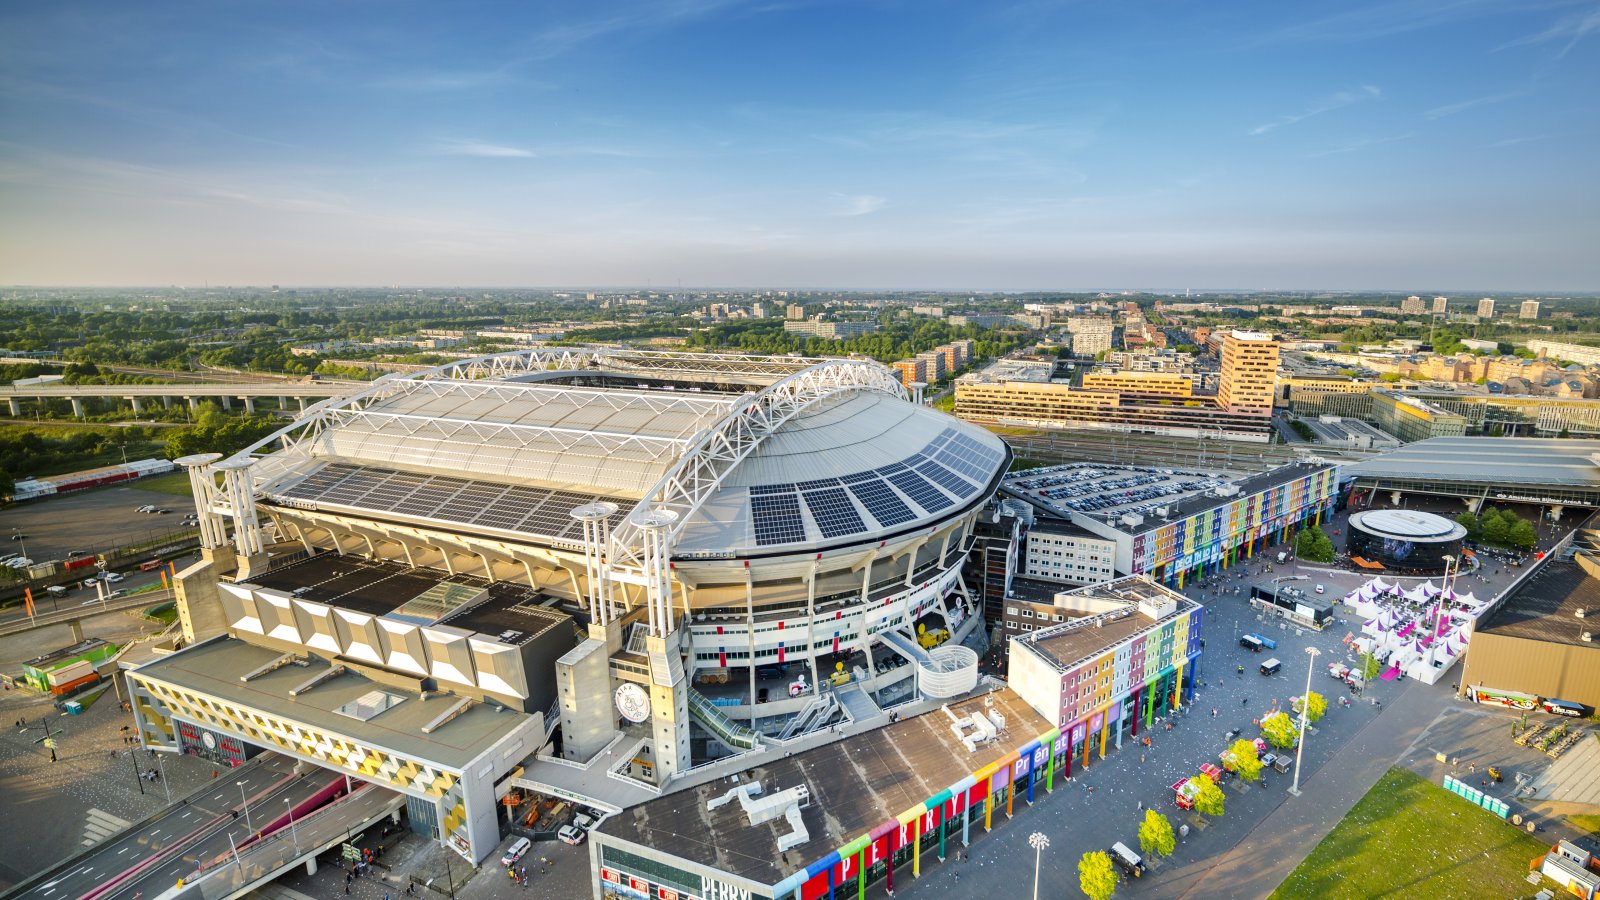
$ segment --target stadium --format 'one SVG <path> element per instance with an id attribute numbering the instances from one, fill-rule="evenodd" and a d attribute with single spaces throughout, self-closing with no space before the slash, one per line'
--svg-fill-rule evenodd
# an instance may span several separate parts
<path id="1" fill-rule="evenodd" d="M 310 718 L 311 697 L 360 678 L 393 698 L 357 697 L 373 724 L 404 716 L 388 710 L 407 697 L 453 696 L 450 712 L 462 721 L 482 705 L 527 716 L 536 752 L 541 729 L 565 759 L 582 764 L 622 740 L 630 765 L 619 775 L 659 787 L 693 765 L 866 715 L 904 699 L 960 696 L 977 684 L 977 654 L 960 643 L 983 625 L 959 572 L 975 521 L 1011 462 L 1007 446 L 988 432 L 912 402 L 893 373 L 871 361 L 578 349 L 497 354 L 379 380 L 358 394 L 319 403 L 278 433 L 224 461 L 210 455 L 183 458 L 197 496 L 206 561 L 179 576 L 180 614 L 193 647 L 134 673 L 143 688 L 146 741 L 172 741 L 173 719 L 338 766 L 306 732 L 370 746 L 384 736 L 360 733 L 368 719 Z M 269 685 L 287 663 L 327 667 L 319 675 L 242 710 L 239 682 Z M 485 808 L 468 790 L 467 802 L 438 812 L 448 834 Z M 489 834 L 469 824 L 457 837 L 458 850 L 475 857 Z M 297 739 L 268 741 L 262 720 L 281 722 Z M 217 657 L 205 666 L 176 663 L 192 653 Z M 478 742 L 506 741 L 509 735 L 488 727 Z M 426 761 L 412 733 L 408 759 Z M 417 724 L 451 730 L 429 716 Z"/>

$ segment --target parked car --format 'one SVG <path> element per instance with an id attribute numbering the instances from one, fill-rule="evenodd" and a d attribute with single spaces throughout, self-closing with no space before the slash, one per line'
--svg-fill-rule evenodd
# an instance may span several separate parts
<path id="1" fill-rule="evenodd" d="M 588 833 L 574 825 L 570 824 L 561 828 L 558 832 L 558 837 L 565 843 L 576 846 L 582 844 Z"/>
<path id="2" fill-rule="evenodd" d="M 599 821 L 593 816 L 585 812 L 579 812 L 574 818 L 572 824 L 581 829 L 587 832 Z"/>
<path id="3" fill-rule="evenodd" d="M 523 837 L 517 839 L 507 850 L 501 859 L 502 866 L 514 866 L 528 851 L 532 845 L 530 839 Z"/>
<path id="4" fill-rule="evenodd" d="M 118 583 L 125 580 L 125 576 L 114 572 L 106 572 L 103 576 L 104 580 L 109 583 Z"/>

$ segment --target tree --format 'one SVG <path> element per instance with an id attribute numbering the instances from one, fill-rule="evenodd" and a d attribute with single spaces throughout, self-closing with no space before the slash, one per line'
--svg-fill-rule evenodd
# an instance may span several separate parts
<path id="1" fill-rule="evenodd" d="M 1209 776 L 1203 775 L 1192 776 L 1191 781 L 1198 787 L 1198 792 L 1195 797 L 1195 809 L 1204 815 L 1213 816 L 1220 816 L 1224 814 L 1225 808 L 1225 794 Z"/>
<path id="2" fill-rule="evenodd" d="M 1144 818 L 1140 825 L 1138 835 L 1141 849 L 1145 854 L 1163 857 L 1171 856 L 1175 849 L 1176 842 L 1173 828 L 1167 816 L 1154 810 L 1146 810 Z"/>
<path id="3" fill-rule="evenodd" d="M 1279 711 L 1262 718 L 1260 725 L 1264 736 L 1274 747 L 1281 748 L 1292 747 L 1296 741 L 1296 727 L 1294 721 L 1287 713 Z"/>
<path id="4" fill-rule="evenodd" d="M 1380 663 L 1369 650 L 1361 655 L 1360 672 L 1363 682 L 1369 682 L 1380 672 Z"/>
<path id="5" fill-rule="evenodd" d="M 1538 539 L 1534 527 L 1529 521 L 1519 518 L 1511 527 L 1507 536 L 1507 542 L 1512 546 L 1523 549 L 1528 549 L 1533 547 Z"/>
<path id="6" fill-rule="evenodd" d="M 1466 528 L 1468 539 L 1476 541 L 1481 537 L 1481 526 L 1479 518 L 1469 511 L 1460 514 L 1455 518 L 1456 522 Z"/>
<path id="7" fill-rule="evenodd" d="M 1115 893 L 1118 883 L 1118 875 L 1114 868 L 1108 855 L 1100 851 L 1093 851 L 1084 854 L 1079 862 L 1080 890 L 1092 900 L 1109 900 Z"/>
<path id="8" fill-rule="evenodd" d="M 1326 698 L 1314 691 L 1308 694 L 1310 701 L 1307 715 L 1309 724 L 1314 724 L 1326 714 L 1327 704 Z M 1300 700 L 1296 699 L 1294 703 L 1294 709 L 1299 713 L 1302 705 Z"/>
<path id="9" fill-rule="evenodd" d="M 1244 781 L 1254 782 L 1260 779 L 1263 766 L 1254 742 L 1250 740 L 1240 739 L 1234 742 L 1229 749 L 1225 764 L 1228 769 L 1238 774 Z"/>
<path id="10" fill-rule="evenodd" d="M 1481 529 L 1482 539 L 1487 543 L 1498 545 L 1505 545 L 1508 541 L 1511 525 L 1496 511 L 1492 509 L 1482 515 L 1483 524 Z"/>
<path id="11" fill-rule="evenodd" d="M 1311 562 L 1332 562 L 1335 552 L 1331 538 L 1319 527 L 1308 527 L 1300 532 L 1295 541 L 1295 553 L 1300 559 Z"/>

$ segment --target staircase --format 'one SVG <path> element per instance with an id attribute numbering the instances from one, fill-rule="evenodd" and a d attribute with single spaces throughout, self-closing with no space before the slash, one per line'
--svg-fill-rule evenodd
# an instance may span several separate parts
<path id="1" fill-rule="evenodd" d="M 688 690 L 688 704 L 691 717 L 697 721 L 721 743 L 733 751 L 752 750 L 761 745 L 759 735 L 752 729 L 733 720 L 701 693 L 690 686 Z"/>
<path id="2" fill-rule="evenodd" d="M 931 661 L 927 652 L 919 645 L 915 639 L 908 636 L 898 629 L 891 629 L 881 632 L 878 636 L 893 649 L 914 663 L 926 665 Z"/>
<path id="3" fill-rule="evenodd" d="M 853 684 L 834 692 L 847 715 L 854 721 L 863 721 L 881 713 L 881 708 L 857 685 Z"/>
<path id="4" fill-rule="evenodd" d="M 840 704 L 835 692 L 828 692 L 818 696 L 787 724 L 777 738 L 781 741 L 811 732 L 827 724 Z"/>

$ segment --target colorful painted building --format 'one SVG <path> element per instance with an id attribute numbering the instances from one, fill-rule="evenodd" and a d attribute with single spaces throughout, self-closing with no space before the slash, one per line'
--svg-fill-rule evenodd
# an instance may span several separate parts
<path id="1" fill-rule="evenodd" d="M 92 672 L 103 662 L 117 653 L 119 646 L 97 638 L 91 638 L 76 644 L 28 661 L 23 664 L 24 680 L 38 691 L 47 692 L 58 686 L 60 679 L 51 677 L 81 663 L 79 668 L 85 672 Z"/>
<path id="2" fill-rule="evenodd" d="M 1070 520 L 1073 524 L 1117 543 L 1115 569 L 1120 574 L 1149 574 L 1157 581 L 1182 588 L 1186 580 L 1212 572 L 1287 538 L 1297 526 L 1319 523 L 1332 512 L 1338 493 L 1338 468 L 1320 462 L 1297 462 L 1233 480 L 1213 472 L 1191 472 L 1096 463 L 1077 463 L 1013 473 L 1002 482 L 1002 493 L 1029 502 L 1045 514 Z M 1129 480 L 1147 480 L 1128 493 Z M 1096 482 L 1109 486 L 1102 492 L 1096 488 Z M 1094 481 L 1085 472 L 1092 468 Z"/>
<path id="3" fill-rule="evenodd" d="M 1121 748 L 1125 736 L 1135 738 L 1157 719 L 1192 701 L 1200 656 L 1204 607 L 1144 576 L 1131 576 L 1057 595 L 1055 606 L 1072 614 L 1070 621 L 1011 638 L 1009 673 L 1011 687 L 1071 741 L 1065 774 L 1070 775 L 1074 757 L 1085 767 L 1112 747 Z"/>
<path id="4" fill-rule="evenodd" d="M 609 818 L 591 834 L 589 843 L 596 899 L 607 900 L 805 900 L 882 897 L 911 881 L 1049 793 L 1071 766 L 1061 734 L 1015 692 L 1006 688 L 793 755 L 772 754 L 732 779 L 722 777 L 663 796 Z M 884 809 L 900 810 L 886 819 Z"/>

